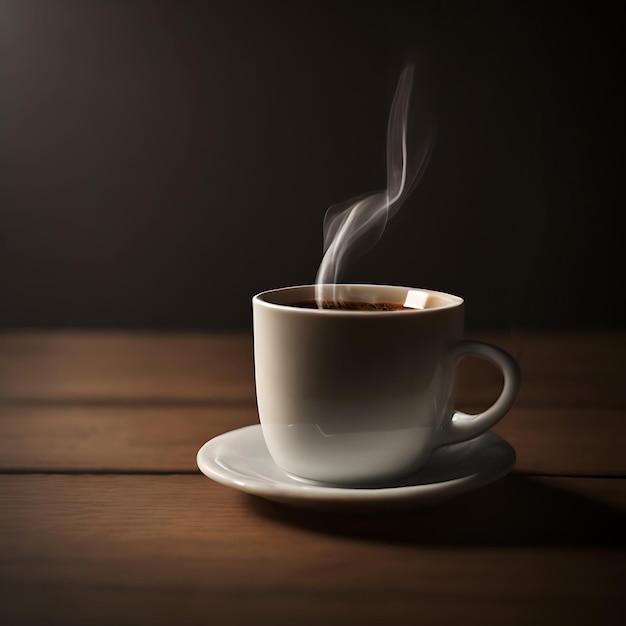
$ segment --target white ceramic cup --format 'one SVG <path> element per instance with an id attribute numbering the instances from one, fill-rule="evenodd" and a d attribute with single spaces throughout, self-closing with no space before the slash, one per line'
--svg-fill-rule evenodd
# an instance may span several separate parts
<path id="1" fill-rule="evenodd" d="M 255 375 L 258 407 L 264 439 L 275 463 L 288 474 L 305 479 L 349 486 L 376 485 L 415 471 L 424 465 L 435 448 L 476 437 L 495 425 L 511 408 L 519 387 L 519 370 L 513 358 L 501 349 L 478 341 L 463 341 L 463 300 L 456 296 L 428 290 L 376 285 L 336 285 L 340 300 L 407 303 L 419 308 L 396 311 L 360 311 L 302 308 L 293 304 L 314 299 L 315 287 L 311 285 L 266 291 L 253 297 Z M 471 355 L 488 359 L 502 370 L 505 385 L 493 405 L 483 412 L 471 416 L 455 411 L 453 394 L 456 366 L 461 358 Z"/>

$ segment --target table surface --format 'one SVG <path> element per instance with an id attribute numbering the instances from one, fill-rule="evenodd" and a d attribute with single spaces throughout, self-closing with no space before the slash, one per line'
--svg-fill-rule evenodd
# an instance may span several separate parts
<path id="1" fill-rule="evenodd" d="M 522 388 L 512 412 L 494 429 L 516 448 L 515 472 L 497 482 L 425 510 L 363 517 L 300 511 L 246 495 L 206 479 L 196 468 L 195 453 L 205 441 L 223 432 L 258 422 L 254 394 L 251 336 L 244 334 L 41 332 L 0 332 L 0 624 L 84 625 L 89 624 L 431 624 L 622 624 L 626 607 L 624 541 L 626 501 L 626 337 L 625 333 L 480 335 L 514 354 L 522 367 Z M 479 359 L 464 360 L 457 391 L 459 408 L 469 411 L 486 407 L 499 391 L 500 375 Z"/>

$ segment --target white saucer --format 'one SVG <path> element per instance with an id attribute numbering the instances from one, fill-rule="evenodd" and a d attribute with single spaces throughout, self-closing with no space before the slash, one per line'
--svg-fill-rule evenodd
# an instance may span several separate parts
<path id="1" fill-rule="evenodd" d="M 259 497 L 290 505 L 327 510 L 366 511 L 414 508 L 433 504 L 495 481 L 508 473 L 514 465 L 516 456 L 513 446 L 490 431 L 470 441 L 440 448 L 434 452 L 428 463 L 417 473 L 396 483 L 374 488 L 343 488 L 325 484 L 299 480 L 288 475 L 276 466 L 269 454 L 262 435 L 261 426 L 257 424 L 222 434 L 205 443 L 197 454 L 197 466 L 208 477 L 222 484 Z"/>

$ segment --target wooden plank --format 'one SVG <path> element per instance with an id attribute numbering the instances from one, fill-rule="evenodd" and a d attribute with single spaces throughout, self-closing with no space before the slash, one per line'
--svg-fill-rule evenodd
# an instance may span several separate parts
<path id="1" fill-rule="evenodd" d="M 565 334 L 553 333 L 523 334 L 483 333 L 475 338 L 498 345 L 514 356 L 520 365 L 522 376 L 522 384 L 516 406 L 604 407 L 626 408 L 626 370 L 623 356 L 626 350 L 626 333 L 597 333 Z M 488 404 L 495 396 L 495 390 L 501 386 L 501 374 L 489 364 L 478 359 L 467 359 L 462 370 L 459 401 L 474 404 Z"/>
<path id="2" fill-rule="evenodd" d="M 255 407 L 52 407 L 0 406 L 0 470 L 39 471 L 153 471 L 157 472 L 196 471 L 195 456 L 200 446 L 209 439 L 223 432 L 259 422 Z M 626 416 L 622 410 L 596 409 L 533 409 L 515 408 L 494 430 L 510 442 L 517 451 L 517 472 L 538 474 L 595 475 L 626 475 Z"/>
<path id="3" fill-rule="evenodd" d="M 79 401 L 93 403 L 167 403 L 254 402 L 252 340 L 249 334 L 79 332 L 6 332 L 0 333 L 0 403 L 73 403 Z M 571 335 L 519 335 L 485 334 L 478 337 L 504 347 L 517 357 L 522 368 L 523 382 L 517 406 L 529 406 L 626 408 L 626 372 L 623 366 L 623 355 L 626 350 L 626 333 Z M 494 399 L 501 383 L 498 372 L 478 359 L 465 359 L 459 385 L 459 400 L 470 405 L 486 405 Z"/>
<path id="4" fill-rule="evenodd" d="M 284 508 L 235 492 L 199 476 L 0 476 L 0 614 L 5 624 L 236 624 L 265 623 L 414 623 L 419 615 L 420 623 L 533 624 L 618 624 L 623 615 L 624 555 L 623 529 L 626 506 L 626 481 L 599 479 L 534 479 L 513 476 L 435 508 L 415 513 L 370 518 L 336 517 Z"/>
<path id="5" fill-rule="evenodd" d="M 516 471 L 523 473 L 553 475 L 592 476 L 626 476 L 626 412 L 622 410 L 586 408 L 550 409 L 538 409 L 514 408 L 493 430 L 512 444 L 517 454 Z"/>
<path id="6" fill-rule="evenodd" d="M 69 471 L 141 471 L 173 472 L 197 470 L 194 457 L 202 444 L 222 432 L 259 422 L 255 407 L 143 407 L 19 407 L 0 407 L 0 470 Z"/>
<path id="7" fill-rule="evenodd" d="M 168 401 L 200 402 L 213 401 L 254 402 L 252 340 L 250 334 L 231 334 L 111 332 L 42 332 L 0 332 L 0 400 L 6 403 L 25 401 L 44 403 L 85 401 L 99 403 L 131 401 L 146 404 Z"/>

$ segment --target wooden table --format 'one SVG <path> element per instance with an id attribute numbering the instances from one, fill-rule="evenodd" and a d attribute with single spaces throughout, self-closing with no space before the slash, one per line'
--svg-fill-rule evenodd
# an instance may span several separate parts
<path id="1" fill-rule="evenodd" d="M 625 619 L 626 401 L 625 334 L 486 336 L 518 356 L 524 383 L 515 408 L 495 430 L 515 446 L 519 458 L 514 473 L 496 483 L 427 510 L 370 517 L 339 516 L 288 509 L 229 489 L 202 477 L 195 465 L 196 450 L 218 433 L 257 422 L 254 394 L 251 336 L 227 334 L 189 334 L 33 332 L 0 333 L 0 625 L 187 624 L 568 624 L 623 624 Z M 459 385 L 460 407 L 469 410 L 489 404 L 501 382 L 487 364 L 466 360 Z"/>

